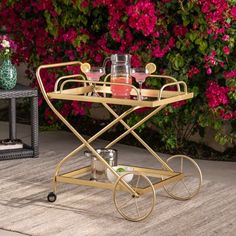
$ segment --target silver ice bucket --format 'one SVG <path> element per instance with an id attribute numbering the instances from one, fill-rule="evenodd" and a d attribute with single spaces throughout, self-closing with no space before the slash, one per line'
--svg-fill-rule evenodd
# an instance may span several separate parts
<path id="1" fill-rule="evenodd" d="M 89 151 L 85 151 L 84 154 L 87 157 L 91 158 L 91 180 L 96 180 L 101 179 L 105 177 L 106 167 L 98 158 Z M 96 148 L 96 152 L 103 157 L 104 160 L 111 166 L 115 166 L 117 165 L 118 157 L 118 153 L 116 149 L 102 148 L 98 148 L 97 150 Z"/>

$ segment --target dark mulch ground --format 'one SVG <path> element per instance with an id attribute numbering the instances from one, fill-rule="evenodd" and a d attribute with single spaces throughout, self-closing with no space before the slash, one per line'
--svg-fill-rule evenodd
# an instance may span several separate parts
<path id="1" fill-rule="evenodd" d="M 222 153 L 218 152 L 207 146 L 203 144 L 199 144 L 192 142 L 186 142 L 183 147 L 173 150 L 166 150 L 164 144 L 160 142 L 161 138 L 157 135 L 159 134 L 150 129 L 146 129 L 141 133 L 139 134 L 154 150 L 162 153 L 175 154 L 184 154 L 196 159 L 214 160 L 227 161 L 236 161 L 236 148 L 229 149 Z M 105 122 L 90 120 L 86 117 L 87 118 L 80 118 L 77 124 L 78 131 L 83 134 L 90 135 L 94 134 L 103 127 L 106 123 Z M 17 123 L 29 124 L 30 114 L 25 112 L 21 107 L 18 107 L 17 112 Z M 120 128 L 116 126 L 116 129 L 112 129 L 111 131 L 104 134 L 101 138 L 108 140 L 112 140 L 120 134 Z M 134 146 L 143 147 L 132 135 L 128 135 L 127 137 L 123 139 L 121 143 Z M 8 109 L 2 109 L 0 112 L 0 120 L 4 121 L 8 121 Z M 42 125 L 40 127 L 41 130 L 46 130 L 55 129 L 55 127 L 50 127 Z M 67 130 L 67 128 L 63 126 L 59 128 Z M 58 129 L 58 125 L 56 128 Z"/>

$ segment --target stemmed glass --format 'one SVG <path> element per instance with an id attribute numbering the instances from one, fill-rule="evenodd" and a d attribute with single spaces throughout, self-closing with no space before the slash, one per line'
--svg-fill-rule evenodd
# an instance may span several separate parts
<path id="1" fill-rule="evenodd" d="M 104 75 L 105 74 L 105 70 L 104 67 L 91 67 L 89 70 L 85 71 L 84 72 L 88 80 L 93 81 L 99 81 L 100 77 Z"/>
<path id="2" fill-rule="evenodd" d="M 104 75 L 105 73 L 105 68 L 103 67 L 91 67 L 91 68 L 85 71 L 84 72 L 84 73 L 86 76 L 88 80 L 93 81 L 99 81 L 100 77 Z M 95 86 L 94 83 L 93 86 Z"/>
<path id="3" fill-rule="evenodd" d="M 146 78 L 148 75 L 148 74 L 145 68 L 140 67 L 136 68 L 131 68 L 131 76 L 133 76 L 138 84 L 139 84 L 139 94 L 142 101 L 145 98 L 142 95 L 142 91 L 141 93 L 143 83 L 145 82 Z"/>

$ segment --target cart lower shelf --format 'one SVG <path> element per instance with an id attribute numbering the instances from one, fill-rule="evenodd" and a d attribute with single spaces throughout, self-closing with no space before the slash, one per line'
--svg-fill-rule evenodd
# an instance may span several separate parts
<path id="1" fill-rule="evenodd" d="M 104 173 L 97 181 L 91 180 L 92 167 L 88 166 L 69 172 L 56 176 L 54 181 L 58 183 L 63 183 L 94 187 L 112 190 L 113 192 L 113 201 L 118 212 L 126 219 L 132 221 L 139 221 L 144 219 L 150 215 L 156 203 L 156 195 L 155 190 L 163 187 L 169 196 L 179 200 L 186 200 L 191 198 L 198 193 L 201 185 L 202 179 L 201 171 L 195 161 L 186 156 L 180 155 L 176 155 L 169 158 L 166 162 L 170 162 L 180 160 L 180 166 L 181 172 L 178 172 L 161 169 L 157 169 L 134 166 L 122 165 L 125 168 L 132 168 L 132 172 L 125 172 L 120 175 L 120 177 L 116 178 L 114 182 L 110 182 Z M 190 165 L 194 168 L 191 174 L 184 173 L 183 166 L 185 160 L 185 166 Z M 48 196 L 48 201 L 53 202 L 56 200 L 56 194 L 52 191 Z M 125 177 L 132 174 L 132 179 L 128 183 Z M 189 183 L 188 180 L 192 178 Z"/>
<path id="2" fill-rule="evenodd" d="M 86 166 L 86 167 L 63 174 L 56 177 L 57 182 L 74 184 L 79 185 L 84 185 L 89 186 L 106 189 L 109 189 L 113 190 L 114 188 L 115 183 L 111 183 L 106 177 L 104 177 L 96 181 L 92 180 L 90 180 L 91 176 L 91 166 Z M 152 179 L 152 183 L 154 188 L 157 189 L 162 187 L 166 184 L 172 183 L 182 179 L 185 176 L 182 174 L 169 171 L 139 167 L 135 167 L 131 166 L 133 167 L 133 172 L 131 173 L 138 174 L 136 173 L 142 174 Z M 142 194 L 148 191 L 150 191 L 150 187 L 144 186 L 136 186 L 136 191 L 140 194 Z M 124 191 L 128 191 L 127 189 L 123 188 Z M 125 165 L 129 168 L 130 166 Z"/>

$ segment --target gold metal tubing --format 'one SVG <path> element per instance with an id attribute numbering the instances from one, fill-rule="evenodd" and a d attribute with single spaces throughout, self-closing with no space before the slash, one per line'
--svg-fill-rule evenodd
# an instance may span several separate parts
<path id="1" fill-rule="evenodd" d="M 160 181 L 160 182 L 153 184 L 154 189 L 158 189 L 164 186 L 165 185 L 166 185 L 173 182 L 177 182 L 177 181 L 182 179 L 184 178 L 184 174 L 178 173 L 180 174 L 176 174 L 175 176 L 172 176 L 166 179 Z M 151 189 L 150 187 L 147 188 L 145 188 L 141 190 L 141 194 L 143 194 L 152 190 Z"/>
<path id="2" fill-rule="evenodd" d="M 70 62 L 56 63 L 52 64 L 42 65 L 37 68 L 36 73 L 37 80 L 43 96 L 44 96 L 44 97 L 47 103 L 49 100 L 47 96 L 47 94 L 44 88 L 40 74 L 40 70 L 43 69 L 47 69 L 51 68 L 60 67 L 66 66 L 79 64 L 79 65 L 83 64 L 79 61 L 74 61 Z"/>
<path id="3" fill-rule="evenodd" d="M 174 77 L 165 75 L 150 75 L 146 78 L 150 77 L 155 78 L 163 78 L 172 80 L 173 82 L 177 82 L 177 81 Z M 177 87 L 178 91 L 180 91 L 180 87 L 178 83 Z"/>
<path id="4" fill-rule="evenodd" d="M 162 178 L 163 176 L 167 177 L 171 177 L 176 175 L 176 172 L 174 172 L 166 170 L 159 169 L 149 168 L 134 166 L 131 166 L 129 167 L 133 167 L 133 171 L 135 172 L 139 172 L 143 173 L 147 176 L 150 176 L 158 178 Z M 130 166 L 128 165 L 123 165 L 126 166 Z"/>
<path id="5" fill-rule="evenodd" d="M 40 75 L 40 71 L 41 69 L 45 69 L 59 67 L 71 65 L 75 65 L 77 64 L 81 65 L 81 62 L 77 61 L 72 61 L 74 62 L 59 63 L 44 65 L 39 66 L 36 72 L 36 74 L 37 80 L 43 96 L 48 105 L 52 110 L 65 124 L 80 140 L 83 140 L 83 137 L 77 133 L 77 132 L 69 123 L 55 108 L 49 99 L 46 92 Z M 56 175 L 53 175 L 53 189 L 56 190 Z M 72 156 L 74 153 L 74 151 L 70 153 L 69 156 Z"/>
<path id="6" fill-rule="evenodd" d="M 177 85 L 178 90 L 180 93 L 180 89 L 179 85 L 182 84 L 184 87 L 184 93 L 187 94 L 187 86 L 185 82 L 183 81 L 176 81 L 178 82 L 169 83 L 162 86 L 160 90 L 159 96 L 159 100 L 161 99 L 163 90 L 167 87 L 175 85 Z"/>
<path id="7" fill-rule="evenodd" d="M 92 186 L 94 187 L 108 189 L 112 190 L 114 186 L 114 184 L 112 183 L 105 182 L 93 181 L 81 179 L 69 178 L 71 177 L 58 176 L 57 179 L 58 182 L 73 184 L 79 185 Z M 134 189 L 133 192 L 135 193 Z"/>
<path id="8" fill-rule="evenodd" d="M 59 118 L 61 117 L 64 119 L 60 119 L 65 123 L 65 121 L 69 124 L 68 128 L 78 137 L 83 144 L 82 144 L 70 153 L 64 158 L 60 161 L 56 168 L 55 175 L 56 176 L 58 175 L 60 168 L 64 162 L 81 150 L 85 147 L 89 148 L 92 153 L 97 153 L 93 155 L 95 155 L 98 153 L 93 149 L 94 151 L 93 151 L 88 147 L 89 143 L 90 143 L 96 139 L 109 129 L 118 122 L 119 118 L 116 119 L 111 122 L 101 130 L 94 135 L 87 141 L 66 121 L 62 115 L 58 112 L 60 116 Z M 124 112 L 121 116 L 122 118 L 126 116 L 136 109 L 136 107 L 132 108 L 131 108 Z M 75 130 L 75 133 L 72 131 Z M 103 158 L 102 159 L 103 161 Z"/>
<path id="9" fill-rule="evenodd" d="M 70 124 L 56 109 L 48 98 L 47 94 L 44 88 L 40 74 L 40 70 L 50 68 L 64 66 L 79 64 L 81 64 L 82 63 L 77 61 L 75 62 L 59 63 L 46 65 L 42 65 L 37 69 L 36 74 L 39 86 L 46 101 L 49 106 L 52 110 L 62 121 L 75 135 L 83 144 L 74 150 L 70 153 L 64 158 L 59 163 L 56 168 L 55 173 L 53 177 L 54 182 L 56 182 L 56 176 L 58 175 L 60 168 L 65 161 L 74 155 L 78 152 L 84 147 L 86 146 L 103 162 L 104 161 L 106 165 L 107 164 L 103 159 L 101 156 L 96 153 L 96 152 L 89 144 Z M 115 124 L 118 123 L 116 122 L 120 118 L 116 119 L 105 127 L 99 132 L 89 139 L 89 142 L 91 142 L 97 138 L 98 137 Z M 139 107 L 135 108 L 131 108 L 122 114 L 121 117 L 122 118 L 126 116 L 134 110 L 138 108 Z M 119 177 L 119 175 L 111 168 L 111 171 L 114 172 L 117 177 Z M 84 82 L 86 81 L 82 81 L 80 82 Z M 108 164 L 108 168 L 110 168 Z M 55 184 L 54 186 L 54 190 L 55 188 Z"/>
<path id="10" fill-rule="evenodd" d="M 84 80 L 86 80 L 84 76 L 80 74 L 74 74 L 72 75 L 68 75 L 59 77 L 55 83 L 54 88 L 54 92 L 57 92 L 59 90 L 57 88 L 60 81 L 64 79 L 71 78 L 80 77 Z"/>
<path id="11" fill-rule="evenodd" d="M 119 176 L 110 166 L 95 150 L 89 143 L 95 140 L 96 139 L 115 124 L 117 123 L 120 118 L 120 117 L 114 120 L 101 130 L 93 136 L 87 141 L 72 127 L 69 123 L 54 107 L 51 103 L 50 100 L 48 104 L 48 105 L 52 105 L 50 107 L 54 112 L 62 121 L 76 136 L 83 144 L 81 145 L 70 153 L 60 161 L 56 167 L 55 172 L 53 176 L 53 187 L 54 193 L 56 190 L 56 183 L 58 180 L 57 176 L 59 176 L 59 173 L 60 169 L 64 162 L 81 150 L 82 148 L 86 147 L 102 162 L 112 171 L 118 178 Z M 126 116 L 139 107 L 133 107 L 125 111 L 122 115 L 121 113 L 121 118 L 125 117 Z M 126 183 L 125 184 L 129 190 L 130 191 L 134 194 L 136 195 L 135 191 Z"/>
<path id="12" fill-rule="evenodd" d="M 91 171 L 91 167 L 90 165 L 79 169 L 68 172 L 61 175 L 59 176 L 68 177 L 75 177 L 75 176 L 77 177 L 82 176 L 87 174 Z"/>
<path id="13" fill-rule="evenodd" d="M 122 134 L 114 140 L 109 144 L 105 147 L 109 148 L 110 147 L 119 141 L 124 137 L 130 133 L 132 131 L 138 127 L 159 111 L 165 107 L 165 105 L 163 105 L 157 108 L 149 114 L 144 118 L 138 122 L 133 126 L 128 128 L 128 126 L 124 121 L 125 125 L 125 126 L 128 130 Z M 112 112 L 112 114 L 117 116 L 117 114 Z M 105 106 L 106 108 L 107 106 L 104 102 Z M 119 120 L 121 123 L 121 118 Z M 109 111 L 113 110 L 112 109 L 110 110 L 109 108 Z"/>
<path id="14" fill-rule="evenodd" d="M 147 78 L 151 77 L 152 78 L 163 78 L 170 79 L 175 82 L 177 82 L 177 81 L 174 77 L 165 75 L 157 75 L 153 74 L 155 75 L 148 75 Z"/>
<path id="15" fill-rule="evenodd" d="M 112 146 L 119 141 L 124 137 L 130 133 L 149 151 L 166 169 L 173 172 L 173 171 L 163 159 L 159 157 L 155 151 L 133 130 L 135 129 L 146 121 L 162 109 L 167 105 L 163 105 L 161 106 L 157 108 L 144 118 L 133 126 L 134 127 L 127 126 L 129 125 L 120 118 L 119 120 L 122 125 L 126 128 L 127 128 L 127 131 L 122 134 L 106 146 L 106 148 L 108 148 Z M 105 103 L 102 104 L 106 107 L 106 108 L 114 117 L 118 117 L 118 115 Z"/>
<path id="16" fill-rule="evenodd" d="M 63 89 L 66 83 L 70 82 L 74 82 L 78 83 L 82 82 L 79 80 L 73 79 L 70 79 L 63 81 L 60 87 L 60 93 L 64 92 L 63 91 Z"/>
<path id="17" fill-rule="evenodd" d="M 108 78 L 111 74 L 112 73 L 110 73 L 106 75 L 104 79 L 105 83 L 106 82 Z"/>

